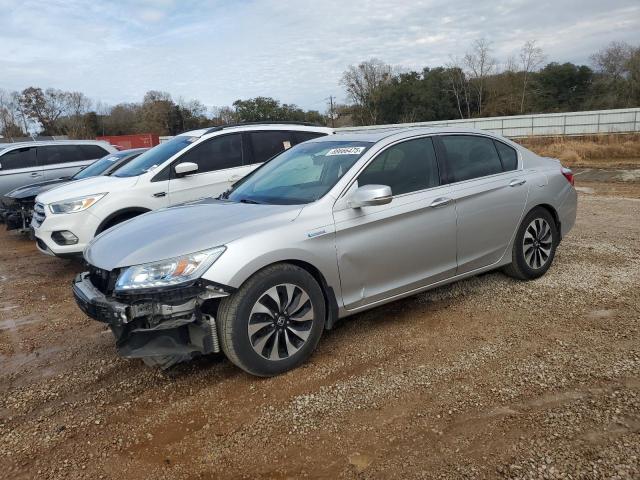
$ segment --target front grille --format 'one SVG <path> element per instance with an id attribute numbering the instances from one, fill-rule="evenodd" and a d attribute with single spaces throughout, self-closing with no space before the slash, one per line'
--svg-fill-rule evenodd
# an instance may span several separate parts
<path id="1" fill-rule="evenodd" d="M 112 272 L 95 267 L 96 266 L 89 265 L 89 279 L 95 288 L 105 295 L 108 295 L 112 293 L 114 289 L 117 276 L 114 271 Z"/>
<path id="2" fill-rule="evenodd" d="M 45 206 L 41 203 L 37 202 L 34 207 L 33 220 L 33 224 L 35 227 L 39 227 L 44 221 L 46 217 L 46 215 Z"/>

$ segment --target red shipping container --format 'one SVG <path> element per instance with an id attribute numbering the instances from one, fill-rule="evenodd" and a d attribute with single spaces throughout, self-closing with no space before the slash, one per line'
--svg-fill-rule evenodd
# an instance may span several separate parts
<path id="1" fill-rule="evenodd" d="M 159 136 L 154 134 L 135 134 L 133 135 L 103 136 L 96 137 L 96 140 L 100 140 L 108 142 L 120 150 L 123 150 L 135 148 L 150 148 L 159 144 Z"/>

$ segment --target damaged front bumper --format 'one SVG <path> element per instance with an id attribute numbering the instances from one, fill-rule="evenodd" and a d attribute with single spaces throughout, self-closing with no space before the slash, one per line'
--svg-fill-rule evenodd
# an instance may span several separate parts
<path id="1" fill-rule="evenodd" d="M 78 306 L 90 317 L 98 321 L 108 324 L 116 339 L 116 345 L 120 355 L 127 358 L 143 358 L 146 363 L 167 368 L 179 362 L 185 361 L 202 354 L 216 353 L 220 351 L 215 319 L 211 313 L 207 313 L 205 301 L 225 297 L 231 294 L 218 286 L 199 284 L 162 293 L 129 295 L 118 297 L 105 295 L 91 283 L 89 271 L 78 275 L 73 282 L 73 293 Z"/>
<path id="2" fill-rule="evenodd" d="M 33 214 L 34 202 L 30 201 L 24 202 L 15 200 L 10 202 L 6 201 L 3 202 L 3 210 L 1 215 L 4 221 L 7 230 L 18 230 L 22 233 L 31 233 L 30 225 Z"/>

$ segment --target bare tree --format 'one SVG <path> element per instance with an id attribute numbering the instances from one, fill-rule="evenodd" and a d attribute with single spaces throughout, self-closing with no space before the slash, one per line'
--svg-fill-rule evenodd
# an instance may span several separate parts
<path id="1" fill-rule="evenodd" d="M 67 92 L 55 89 L 48 89 L 44 91 L 40 88 L 30 87 L 21 92 L 19 99 L 19 104 L 25 116 L 40 125 L 46 134 L 53 135 L 62 133 L 60 127 L 57 123 L 58 119 L 67 111 L 68 103 Z"/>
<path id="2" fill-rule="evenodd" d="M 470 51 L 465 54 L 464 61 L 470 77 L 471 83 L 475 88 L 477 96 L 477 112 L 479 116 L 482 111 L 484 93 L 486 78 L 494 71 L 496 64 L 496 60 L 490 55 L 491 51 L 491 43 L 485 39 L 479 39 L 474 42 Z"/>
<path id="3" fill-rule="evenodd" d="M 461 119 L 465 118 L 465 113 L 467 118 L 471 118 L 470 91 L 468 79 L 462 67 L 462 62 L 458 59 L 450 56 L 450 60 L 446 65 L 447 78 L 449 79 L 450 90 L 456 101 L 456 106 Z"/>
<path id="4" fill-rule="evenodd" d="M 375 58 L 370 60 L 363 62 L 356 66 L 352 65 L 344 72 L 340 83 L 346 88 L 348 96 L 354 104 L 358 107 L 361 123 L 370 124 L 376 124 L 379 116 L 379 104 L 382 87 L 391 81 L 393 73 L 392 67 Z"/>
<path id="5" fill-rule="evenodd" d="M 8 137 L 19 137 L 27 134 L 27 127 L 25 119 L 22 117 L 18 102 L 18 92 L 10 92 L 0 89 L 0 135 Z"/>
<path id="6" fill-rule="evenodd" d="M 520 113 L 524 113 L 525 100 L 527 85 L 529 80 L 530 74 L 538 69 L 546 59 L 542 49 L 536 45 L 536 40 L 528 40 L 522 47 L 519 55 L 520 59 L 523 76 L 522 91 L 520 106 Z"/>

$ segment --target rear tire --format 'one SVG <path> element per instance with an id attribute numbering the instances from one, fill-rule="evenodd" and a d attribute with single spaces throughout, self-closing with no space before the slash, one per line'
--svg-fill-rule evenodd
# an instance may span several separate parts
<path id="1" fill-rule="evenodd" d="M 218 309 L 217 322 L 222 350 L 232 363 L 249 373 L 258 376 L 273 376 L 295 368 L 308 359 L 315 349 L 323 332 L 325 319 L 325 299 L 318 282 L 305 270 L 294 265 L 283 263 L 265 268 L 252 276 L 231 296 L 223 299 Z"/>
<path id="2" fill-rule="evenodd" d="M 559 233 L 555 220 L 549 211 L 541 207 L 536 207 L 525 216 L 516 234 L 512 251 L 512 263 L 503 269 L 508 276 L 522 280 L 531 280 L 540 277 L 545 274 L 552 264 L 559 241 Z"/>

